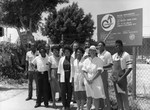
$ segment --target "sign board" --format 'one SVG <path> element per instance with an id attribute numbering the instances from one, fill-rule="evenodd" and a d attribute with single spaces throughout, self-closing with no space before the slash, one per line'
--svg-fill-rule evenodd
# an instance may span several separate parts
<path id="1" fill-rule="evenodd" d="M 129 46 L 137 46 L 142 45 L 142 30 L 143 26 L 142 15 L 142 8 L 138 9 L 131 10 L 116 12 L 112 13 L 102 14 L 97 16 L 97 23 L 98 30 L 97 28 L 98 37 L 98 41 L 103 41 L 109 46 L 110 46 L 114 45 L 116 40 L 122 40 L 124 45 Z"/>

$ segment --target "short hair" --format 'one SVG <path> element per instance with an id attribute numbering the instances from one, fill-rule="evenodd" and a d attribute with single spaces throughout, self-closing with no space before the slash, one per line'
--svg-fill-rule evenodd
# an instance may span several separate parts
<path id="1" fill-rule="evenodd" d="M 84 43 L 85 45 L 86 42 L 90 44 L 90 41 L 86 40 Z"/>
<path id="2" fill-rule="evenodd" d="M 115 43 L 120 44 L 122 47 L 123 45 L 123 44 L 121 40 L 116 40 Z"/>
<path id="3" fill-rule="evenodd" d="M 79 47 L 75 50 L 75 52 L 76 54 L 79 49 L 82 53 L 83 55 L 84 53 L 85 52 L 83 48 Z"/>
<path id="4" fill-rule="evenodd" d="M 49 44 L 45 44 L 45 47 L 49 47 L 50 49 L 50 45 Z"/>
<path id="5" fill-rule="evenodd" d="M 100 43 L 105 47 L 106 46 L 104 42 L 103 41 L 99 41 L 98 44 Z"/>
<path id="6" fill-rule="evenodd" d="M 39 53 L 41 53 L 42 48 L 46 53 L 46 50 L 43 46 L 39 48 Z"/>
<path id="7" fill-rule="evenodd" d="M 61 48 L 57 45 L 55 45 L 51 47 L 51 50 L 53 53 L 54 49 L 55 49 L 59 51 L 60 49 Z"/>
<path id="8" fill-rule="evenodd" d="M 69 45 L 65 45 L 63 49 L 63 53 L 65 53 L 65 50 L 69 50 L 72 55 L 73 51 L 72 49 Z"/>

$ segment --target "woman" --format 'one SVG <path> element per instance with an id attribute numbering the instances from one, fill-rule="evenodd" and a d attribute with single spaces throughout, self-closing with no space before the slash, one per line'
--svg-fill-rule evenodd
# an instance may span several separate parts
<path id="1" fill-rule="evenodd" d="M 52 53 L 53 53 L 49 58 L 49 65 L 50 69 L 49 76 L 49 80 L 51 88 L 52 97 L 53 101 L 53 105 L 54 109 L 56 106 L 55 101 L 56 103 L 55 99 L 55 95 L 57 91 L 58 92 L 60 93 L 60 88 L 58 80 L 57 72 L 59 60 L 60 59 L 59 54 L 59 47 L 57 46 L 53 46 L 51 49 Z"/>
<path id="2" fill-rule="evenodd" d="M 61 88 L 61 93 L 63 108 L 63 110 L 70 110 L 70 104 L 72 96 L 72 85 L 74 73 L 73 64 L 73 58 L 71 57 L 72 51 L 71 47 L 69 46 L 65 46 L 63 50 L 64 56 L 62 57 L 61 58 L 59 62 L 58 69 L 58 73 L 60 78 Z"/>
<path id="3" fill-rule="evenodd" d="M 98 110 L 100 105 L 100 99 L 105 99 L 105 96 L 103 84 L 102 80 L 101 75 L 103 71 L 103 61 L 99 58 L 97 56 L 97 51 L 95 46 L 91 46 L 89 49 L 89 51 L 90 57 L 89 57 L 84 61 L 82 71 L 83 69 L 84 74 L 83 74 L 85 78 L 85 87 L 87 98 L 87 110 L 90 110 L 92 102 L 92 99 L 94 99 L 95 110 Z"/>
<path id="4" fill-rule="evenodd" d="M 74 91 L 75 99 L 77 103 L 77 110 L 83 110 L 84 104 L 85 104 L 86 96 L 85 88 L 84 83 L 84 78 L 82 69 L 83 65 L 83 63 L 84 59 L 82 58 L 84 53 L 84 50 L 83 49 L 79 47 L 80 48 L 78 48 L 75 50 L 76 58 L 74 61 L 74 68 L 75 72 L 74 77 Z"/>

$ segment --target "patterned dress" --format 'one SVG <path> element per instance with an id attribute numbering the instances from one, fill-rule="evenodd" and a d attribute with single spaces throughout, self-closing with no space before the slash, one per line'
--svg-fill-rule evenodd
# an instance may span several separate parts
<path id="1" fill-rule="evenodd" d="M 60 92 L 60 88 L 59 83 L 57 79 L 58 78 L 57 75 L 57 70 L 60 57 L 57 57 L 53 55 L 52 54 L 49 58 L 49 62 L 51 63 L 51 70 L 50 68 L 51 72 L 51 80 L 50 85 L 51 83 L 51 89 L 55 92 Z"/>
<path id="2" fill-rule="evenodd" d="M 75 99 L 78 100 L 82 99 L 86 100 L 86 95 L 85 91 L 84 78 L 82 69 L 83 65 L 83 63 L 84 59 L 81 59 L 80 61 L 77 59 L 75 59 L 74 62 L 74 71 L 75 69 L 74 78 L 74 87 Z"/>

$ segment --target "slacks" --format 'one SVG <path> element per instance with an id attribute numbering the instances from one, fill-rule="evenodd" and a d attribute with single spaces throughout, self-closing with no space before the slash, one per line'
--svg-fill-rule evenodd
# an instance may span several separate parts
<path id="1" fill-rule="evenodd" d="M 65 108 L 68 108 L 66 107 L 70 108 L 70 104 L 72 97 L 72 83 L 68 82 L 70 81 L 64 81 L 66 82 L 61 83 L 61 91 L 62 103 Z"/>
<path id="2" fill-rule="evenodd" d="M 104 71 L 101 76 L 102 78 L 103 83 L 104 87 L 104 90 L 106 98 L 104 102 L 106 102 L 104 104 L 105 106 L 103 107 L 107 110 L 110 110 L 110 104 L 109 97 L 109 93 L 108 89 L 109 91 L 108 86 L 108 74 L 107 70 L 104 70 Z M 106 108 L 106 106 L 107 106 L 107 107 Z"/>
<path id="3" fill-rule="evenodd" d="M 43 95 L 44 101 L 44 105 L 48 105 L 48 89 L 49 85 L 48 82 L 49 84 L 48 79 L 48 71 L 45 71 L 44 74 L 41 74 L 41 72 L 38 72 L 37 75 L 37 84 L 38 88 L 37 93 L 38 91 L 37 96 L 36 104 L 37 102 L 37 104 L 41 104 L 41 99 Z"/>
<path id="4" fill-rule="evenodd" d="M 37 94 L 37 73 L 34 71 L 28 71 L 28 98 L 32 98 L 33 88 L 33 80 L 35 80 L 36 88 L 36 96 Z"/>

